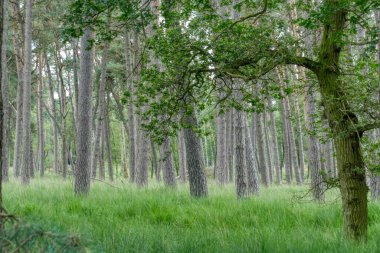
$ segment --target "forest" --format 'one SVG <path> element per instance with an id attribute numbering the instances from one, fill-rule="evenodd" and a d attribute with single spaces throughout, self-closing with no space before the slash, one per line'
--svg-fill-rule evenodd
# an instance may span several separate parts
<path id="1" fill-rule="evenodd" d="M 0 0 L 0 253 L 75 252 L 115 253 L 144 252 L 380 252 L 380 97 L 380 0 L 22 0 Z"/>

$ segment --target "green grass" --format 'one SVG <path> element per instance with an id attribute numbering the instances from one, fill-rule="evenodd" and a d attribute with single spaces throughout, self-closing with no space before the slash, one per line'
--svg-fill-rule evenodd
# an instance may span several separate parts
<path id="1" fill-rule="evenodd" d="M 285 186 L 263 189 L 260 196 L 240 201 L 236 199 L 233 185 L 221 189 L 214 185 L 209 185 L 210 197 L 203 199 L 194 199 L 189 196 L 187 186 L 181 186 L 177 191 L 166 189 L 162 186 L 154 185 L 146 189 L 137 189 L 131 185 L 124 186 L 120 183 L 118 189 L 99 183 L 92 184 L 91 195 L 85 198 L 76 198 L 72 192 L 72 182 L 63 183 L 60 179 L 36 179 L 26 188 L 15 182 L 5 184 L 4 194 L 5 204 L 8 211 L 21 217 L 26 221 L 36 223 L 46 229 L 63 233 L 79 235 L 93 252 L 121 252 L 263 252 L 378 252 L 380 245 L 380 203 L 370 203 L 369 236 L 367 245 L 357 245 L 346 242 L 342 236 L 341 210 L 337 192 L 329 192 L 328 203 L 318 204 L 307 201 L 294 201 L 294 194 L 301 194 L 307 191 L 305 187 Z"/>

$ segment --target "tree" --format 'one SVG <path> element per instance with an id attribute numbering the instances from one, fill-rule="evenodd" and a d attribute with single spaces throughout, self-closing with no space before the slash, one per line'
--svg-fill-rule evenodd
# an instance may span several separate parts
<path id="1" fill-rule="evenodd" d="M 208 195 L 207 181 L 205 173 L 204 160 L 203 161 L 201 141 L 194 131 L 193 128 L 197 127 L 198 124 L 196 116 L 194 111 L 189 113 L 185 113 L 184 122 L 186 126 L 184 130 L 184 135 L 186 150 L 186 157 L 190 187 L 190 194 L 195 197 L 204 197 Z"/>
<path id="2" fill-rule="evenodd" d="M 88 194 L 90 189 L 91 155 L 91 144 L 92 100 L 91 102 L 92 94 L 93 59 L 94 50 L 91 44 L 91 41 L 93 37 L 93 32 L 91 27 L 87 27 L 81 39 L 80 70 L 80 76 L 78 100 L 78 118 L 77 141 L 77 164 L 76 169 L 74 172 L 75 179 L 74 186 L 74 192 L 78 195 L 84 195 Z"/>
<path id="3" fill-rule="evenodd" d="M 95 133 L 95 140 L 93 153 L 92 158 L 92 174 L 94 178 L 96 176 L 97 166 L 100 154 L 100 146 L 101 136 L 105 129 L 103 129 L 106 110 L 106 106 L 105 102 L 106 98 L 106 94 L 107 70 L 108 58 L 109 42 L 105 42 L 103 50 L 101 68 L 101 77 L 98 95 L 99 111 L 98 116 Z"/>
<path id="4" fill-rule="evenodd" d="M 13 41 L 13 48 L 14 46 L 17 74 L 17 91 L 16 106 L 17 110 L 16 117 L 16 127 L 14 149 L 14 158 L 13 163 L 14 175 L 16 178 L 20 176 L 22 164 L 22 136 L 23 132 L 22 123 L 23 99 L 23 56 L 21 48 L 24 41 L 24 36 L 23 32 L 24 30 L 24 26 L 22 22 L 22 18 L 19 3 L 19 1 L 15 1 L 13 4 L 13 15 L 15 16 L 15 20 L 13 24 L 13 34 L 14 32 Z"/>
<path id="5" fill-rule="evenodd" d="M 33 160 L 31 156 L 31 87 L 32 83 L 31 79 L 32 49 L 31 50 L 32 42 L 32 0 L 25 0 L 25 27 L 24 58 L 23 81 L 23 117 L 22 115 L 23 123 L 23 150 L 22 177 L 22 181 L 24 184 L 28 184 L 30 179 L 32 167 Z"/>
<path id="6" fill-rule="evenodd" d="M 1 67 L 0 71 L 1 75 L 1 91 L 3 107 L 2 108 L 2 113 L 3 117 L 1 118 L 2 122 L 2 137 L 2 142 L 1 146 L 2 148 L 1 152 L 2 156 L 2 163 L 0 168 L 2 169 L 2 177 L 0 177 L 0 180 L 7 180 L 8 176 L 9 162 L 8 163 L 9 150 L 10 142 L 9 144 L 10 127 L 9 129 L 10 111 L 9 94 L 7 68 L 7 53 L 8 17 L 8 0 L 4 0 L 2 6 L 0 6 L 2 9 L 2 13 L 1 31 L 2 35 L 0 39 L 2 40 L 1 45 Z M 0 205 L 0 213 L 1 211 L 1 203 Z M 0 228 L 1 226 L 1 220 L 0 222 Z M 0 197 L 1 200 L 1 194 Z"/>
<path id="7" fill-rule="evenodd" d="M 3 58 L 5 46 L 3 44 L 4 40 L 3 39 L 5 25 L 3 24 L 7 22 L 7 6 L 8 2 L 6 1 L 1 1 L 0 4 L 0 16 L 2 17 L 0 21 L 0 52 L 1 58 Z M 1 79 L 0 90 L 0 136 L 3 136 L 3 118 L 4 114 L 3 107 L 3 96 L 2 92 L 3 80 L 3 73 L 4 73 L 3 69 L 5 66 L 4 61 L 1 61 L 0 66 Z M 3 211 L 3 198 L 2 194 L 3 174 L 1 169 L 0 171 L 0 213 L 4 212 Z M 0 218 L 0 234 L 2 234 L 4 226 L 3 223 L 3 219 L 1 215 Z M 0 150 L 2 154 L 2 148 L 3 142 L 1 138 L 0 143 Z M 0 168 L 2 168 L 2 158 L 0 161 Z"/>

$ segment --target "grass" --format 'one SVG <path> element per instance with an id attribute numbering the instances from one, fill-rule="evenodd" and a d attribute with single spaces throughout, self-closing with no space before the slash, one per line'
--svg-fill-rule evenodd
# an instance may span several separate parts
<path id="1" fill-rule="evenodd" d="M 368 244 L 357 245 L 344 241 L 342 234 L 341 210 L 337 192 L 329 192 L 328 203 L 318 204 L 307 201 L 294 201 L 294 194 L 301 194 L 306 191 L 306 187 L 285 186 L 263 189 L 260 196 L 240 201 L 236 199 L 233 185 L 221 189 L 214 185 L 209 185 L 210 197 L 203 199 L 194 199 L 189 196 L 187 186 L 180 186 L 177 192 L 154 184 L 147 189 L 138 189 L 130 185 L 124 186 L 119 182 L 120 190 L 101 183 L 93 183 L 90 196 L 83 198 L 74 197 L 72 190 L 72 182 L 50 178 L 33 180 L 30 186 L 24 187 L 16 182 L 5 183 L 4 196 L 6 209 L 27 221 L 35 223 L 46 229 L 63 233 L 79 235 L 93 252 L 121 252 L 263 252 L 377 252 L 380 247 L 380 203 L 370 203 L 369 234 Z"/>

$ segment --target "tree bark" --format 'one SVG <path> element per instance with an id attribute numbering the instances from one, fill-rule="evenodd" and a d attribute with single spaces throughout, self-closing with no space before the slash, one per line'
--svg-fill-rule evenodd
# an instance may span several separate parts
<path id="1" fill-rule="evenodd" d="M 2 148 L 1 152 L 2 158 L 2 163 L 0 168 L 2 168 L 2 180 L 6 181 L 8 180 L 9 162 L 9 152 L 10 140 L 9 138 L 10 134 L 10 130 L 9 126 L 10 122 L 10 113 L 9 90 L 7 70 L 7 54 L 8 28 L 8 0 L 3 0 L 2 13 L 2 26 L 1 33 L 2 31 L 1 44 L 1 65 L 2 63 L 0 74 L 1 72 L 1 82 L 3 110 L 3 115 L 2 122 L 3 120 L 2 129 Z M 0 209 L 1 212 L 1 206 Z"/>
<path id="2" fill-rule="evenodd" d="M 282 178 L 280 162 L 279 154 L 278 145 L 277 135 L 275 118 L 273 110 L 272 100 L 268 94 L 267 97 L 267 104 L 270 117 L 270 123 L 271 143 L 271 151 L 273 155 L 273 164 L 276 174 L 276 182 L 279 186 L 282 182 Z"/>
<path id="3" fill-rule="evenodd" d="M 269 134 L 268 128 L 267 109 L 265 108 L 263 112 L 263 129 L 265 148 L 265 155 L 267 163 L 267 167 L 269 178 L 269 183 L 272 184 L 274 180 L 273 161 L 273 157 L 270 149 Z"/>
<path id="4" fill-rule="evenodd" d="M 159 166 L 157 154 L 155 144 L 152 138 L 151 138 L 150 142 L 151 146 L 152 160 L 153 169 L 155 176 L 157 182 L 161 182 L 161 173 L 160 166 Z"/>
<path id="5" fill-rule="evenodd" d="M 265 186 L 269 186 L 270 182 L 269 174 L 265 155 L 265 138 L 264 131 L 262 123 L 263 117 L 262 113 L 258 114 L 256 114 L 255 117 L 256 125 L 255 123 L 257 134 L 257 144 L 256 142 L 258 149 L 258 154 L 259 162 L 258 160 L 259 171 L 261 174 L 261 178 L 264 185 Z"/>
<path id="6" fill-rule="evenodd" d="M 178 133 L 178 144 L 179 150 L 178 148 L 179 156 L 179 170 L 180 178 L 182 183 L 186 183 L 187 179 L 187 175 L 186 158 L 186 149 L 184 135 L 184 130 L 180 130 Z"/>
<path id="7" fill-rule="evenodd" d="M 260 184 L 259 175 L 256 157 L 254 153 L 253 145 L 252 143 L 252 139 L 250 135 L 250 131 L 247 117 L 245 114 L 244 121 L 245 136 L 244 137 L 245 141 L 246 161 L 247 171 L 248 193 L 250 194 L 254 194 L 258 195 L 260 190 Z"/>
<path id="8" fill-rule="evenodd" d="M 38 66 L 39 72 L 39 81 L 37 89 L 38 93 L 38 109 L 37 107 L 38 113 L 38 156 L 39 154 L 38 161 L 38 167 L 40 171 L 40 176 L 43 177 L 44 175 L 45 169 L 44 165 L 45 151 L 44 131 L 43 112 L 43 100 L 44 82 L 42 74 L 43 64 L 42 56 L 40 54 L 39 58 L 39 62 Z"/>
<path id="9" fill-rule="evenodd" d="M 110 132 L 110 117 L 108 109 L 105 112 L 105 141 L 107 152 L 107 158 L 108 172 L 109 180 L 112 181 L 114 180 L 113 164 L 112 159 L 111 139 Z M 110 101 L 109 93 L 107 93 L 107 103 L 111 102 Z"/>
<path id="10" fill-rule="evenodd" d="M 324 190 L 325 188 L 322 176 L 321 157 L 320 147 L 318 138 L 313 133 L 316 129 L 317 125 L 317 121 L 316 116 L 318 112 L 317 109 L 317 103 L 315 93 L 310 87 L 306 95 L 306 101 L 307 123 L 307 127 L 309 132 L 308 137 L 308 145 L 309 143 L 308 152 L 308 167 L 311 178 L 311 187 L 314 199 L 318 201 L 324 200 Z"/>
<path id="11" fill-rule="evenodd" d="M 135 182 L 136 162 L 137 149 L 136 146 L 136 128 L 135 109 L 133 103 L 130 101 L 128 104 L 128 130 L 129 152 L 129 170 L 130 182 Z M 132 37 L 130 33 L 126 33 L 125 53 L 126 57 L 126 67 L 127 73 L 130 79 L 133 74 L 133 61 L 131 41 Z M 133 85 L 131 81 L 128 81 L 128 88 L 133 96 Z"/>
<path id="12" fill-rule="evenodd" d="M 227 149 L 227 154 L 228 170 L 226 170 L 226 175 L 228 175 L 228 180 L 229 182 L 233 182 L 234 174 L 234 168 L 235 156 L 234 151 L 235 143 L 234 122 L 234 110 L 233 108 L 228 112 L 227 121 L 227 135 L 226 139 L 228 144 Z"/>
<path id="13" fill-rule="evenodd" d="M 236 143 L 235 147 L 236 161 L 235 167 L 236 175 L 236 191 L 238 199 L 244 198 L 248 196 L 247 170 L 246 161 L 246 151 L 244 146 L 245 142 L 244 133 L 245 132 L 244 127 L 244 120 L 243 111 L 237 110 L 235 114 L 235 122 L 236 124 L 235 129 Z"/>
<path id="14" fill-rule="evenodd" d="M 55 102 L 54 93 L 54 89 L 51 71 L 47 55 L 45 54 L 45 59 L 46 69 L 48 77 L 49 91 L 51 104 L 52 118 L 53 131 L 54 139 L 53 146 L 54 144 L 54 171 L 57 175 L 58 173 L 59 162 L 58 153 L 58 134 L 59 136 L 58 130 L 59 132 L 58 125 L 58 121 Z"/>
<path id="15" fill-rule="evenodd" d="M 76 195 L 88 195 L 90 188 L 90 178 L 91 164 L 90 160 L 91 156 L 91 136 L 92 128 L 91 130 L 92 114 L 92 87 L 93 65 L 93 57 L 94 53 L 90 43 L 93 37 L 93 33 L 90 27 L 87 27 L 81 39 L 81 54 L 80 69 L 81 73 L 80 78 L 78 100 L 78 116 L 77 147 L 77 166 L 74 174 L 75 178 L 74 187 L 74 191 Z"/>
<path id="16" fill-rule="evenodd" d="M 55 53 L 56 68 L 57 80 L 59 88 L 60 113 L 61 123 L 61 128 L 60 126 L 61 134 L 61 163 L 62 175 L 63 179 L 66 179 L 68 171 L 68 149 L 67 145 L 66 126 L 66 117 L 67 113 L 66 104 L 66 91 L 63 76 L 63 68 L 62 61 L 60 55 L 60 51 L 61 49 L 58 41 L 55 41 L 56 50 Z"/>
<path id="17" fill-rule="evenodd" d="M 344 232 L 347 238 L 358 240 L 365 240 L 367 235 L 368 218 L 367 195 L 368 190 L 365 178 L 365 169 L 360 141 L 362 133 L 352 132 L 358 122 L 358 118 L 351 109 L 345 93 L 345 88 L 341 78 L 339 63 L 341 49 L 340 38 L 343 36 L 347 18 L 347 12 L 343 7 L 335 8 L 328 16 L 325 23 L 320 47 L 319 60 L 320 67 L 315 71 L 319 82 L 322 100 L 325 108 L 325 113 L 332 131 L 336 150 L 337 163 L 340 187 L 343 205 L 343 216 Z M 327 0 L 325 3 L 331 6 L 341 6 L 339 0 Z M 344 113 L 340 108 L 345 108 Z"/>
<path id="18" fill-rule="evenodd" d="M 109 42 L 105 42 L 103 50 L 101 68 L 101 78 L 98 93 L 98 98 L 99 110 L 96 127 L 95 134 L 95 138 L 93 154 L 92 159 L 92 177 L 96 178 L 97 165 L 99 160 L 102 132 L 104 131 L 103 126 L 104 119 L 105 113 L 105 91 L 107 79 L 107 70 L 108 58 Z"/>
<path id="19" fill-rule="evenodd" d="M 31 168 L 33 161 L 31 155 L 31 91 L 31 87 L 32 83 L 31 78 L 32 53 L 31 49 L 32 43 L 32 0 L 25 0 L 25 33 L 24 37 L 25 41 L 24 46 L 24 59 L 23 82 L 23 135 L 23 161 L 21 174 L 23 183 L 28 184 L 30 180 L 31 172 Z"/>
<path id="20" fill-rule="evenodd" d="M 161 154 L 160 156 L 162 160 L 163 168 L 163 177 L 165 185 L 169 187 L 176 188 L 177 186 L 176 178 L 173 160 L 173 156 L 169 137 L 166 137 L 161 147 Z"/>
<path id="21" fill-rule="evenodd" d="M 208 195 L 207 182 L 205 171 L 204 163 L 202 155 L 202 148 L 200 138 L 196 134 L 192 128 L 197 126 L 197 120 L 194 112 L 190 115 L 186 115 L 184 119 L 185 123 L 188 127 L 184 129 L 184 136 L 186 148 L 186 156 L 188 172 L 190 187 L 190 194 L 195 197 L 204 197 Z"/>
<path id="22" fill-rule="evenodd" d="M 124 124 L 121 123 L 121 149 L 121 157 L 123 169 L 123 176 L 124 178 L 128 178 L 128 169 L 126 155 L 127 151 L 126 144 L 126 129 L 124 125 Z"/>
<path id="23" fill-rule="evenodd" d="M 288 122 L 289 118 L 288 117 L 286 108 L 285 95 L 282 89 L 281 90 L 281 95 L 282 97 L 280 105 L 280 111 L 282 123 L 283 140 L 284 160 L 285 169 L 285 173 L 287 184 L 291 184 L 292 178 L 292 160 L 290 148 L 291 143 L 290 145 L 288 130 L 289 126 Z M 283 80 L 283 76 L 280 70 L 278 68 L 277 71 L 278 79 L 282 87 L 284 86 Z"/>
<path id="24" fill-rule="evenodd" d="M 138 162 L 136 167 L 135 176 L 135 180 L 136 184 L 140 187 L 143 187 L 148 185 L 148 165 L 147 160 L 148 162 L 149 141 L 149 137 L 148 137 L 146 132 L 145 131 L 141 131 L 139 138 Z"/>
<path id="25" fill-rule="evenodd" d="M 227 134 L 226 127 L 226 114 L 222 114 L 217 116 L 216 124 L 217 126 L 217 130 L 216 137 L 217 135 L 216 145 L 217 147 L 216 156 L 215 177 L 217 184 L 222 185 L 228 183 L 227 178 L 225 174 L 227 170 L 228 161 L 227 161 L 226 157 L 227 149 L 226 138 Z"/>
<path id="26" fill-rule="evenodd" d="M 16 66 L 17 74 L 17 90 L 16 107 L 17 111 L 16 116 L 16 128 L 15 132 L 14 155 L 13 168 L 15 177 L 18 178 L 21 172 L 22 156 L 22 119 L 23 97 L 23 56 L 20 43 L 21 45 L 24 40 L 24 35 L 22 31 L 24 31 L 20 11 L 19 2 L 15 1 L 13 4 L 13 14 L 15 17 L 13 24 L 13 45 L 15 53 Z"/>

